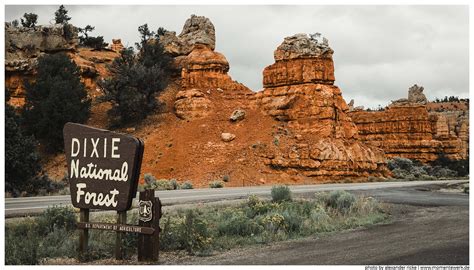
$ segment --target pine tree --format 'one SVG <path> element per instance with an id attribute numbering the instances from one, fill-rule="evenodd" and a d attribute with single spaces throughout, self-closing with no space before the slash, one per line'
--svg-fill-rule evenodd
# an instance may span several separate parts
<path id="1" fill-rule="evenodd" d="M 147 24 L 139 26 L 139 32 L 141 36 L 141 42 L 136 44 L 139 50 L 138 54 L 134 54 L 133 48 L 129 48 L 122 50 L 121 54 L 112 64 L 111 69 L 113 77 L 106 80 L 99 84 L 105 93 L 104 99 L 111 102 L 113 107 L 108 113 L 112 118 L 113 125 L 122 125 L 141 120 L 154 111 L 158 105 L 156 98 L 156 94 L 166 88 L 168 81 L 171 65 L 171 57 L 165 53 L 163 46 L 156 39 L 152 39 L 154 33 L 149 30 Z"/>
<path id="2" fill-rule="evenodd" d="M 15 113 L 15 109 L 9 104 L 5 102 L 5 190 L 17 194 L 25 189 L 29 182 L 36 176 L 40 169 L 39 156 L 36 151 L 37 141 L 31 136 L 27 136 L 20 126 L 20 117 Z M 9 100 L 9 92 L 6 88 L 6 102 Z"/>
<path id="3" fill-rule="evenodd" d="M 38 15 L 33 13 L 24 13 L 23 18 L 21 18 L 21 23 L 23 27 L 31 28 L 36 26 L 37 21 L 38 17 Z"/>
<path id="4" fill-rule="evenodd" d="M 58 152 L 64 148 L 62 130 L 65 123 L 70 122 L 83 123 L 88 119 L 90 112 L 90 106 L 91 102 L 87 95 L 84 85 L 80 80 L 80 71 L 77 65 L 64 53 L 57 53 L 59 54 L 46 55 L 39 58 L 36 79 L 32 84 L 25 83 L 26 97 L 26 103 L 23 110 L 24 123 L 27 130 L 45 145 L 47 150 L 51 152 Z"/>
<path id="5" fill-rule="evenodd" d="M 72 17 L 67 16 L 68 12 L 69 11 L 65 9 L 64 5 L 60 5 L 59 9 L 55 12 L 55 20 L 56 24 L 63 24 L 68 23 L 68 22 L 71 18 Z"/>

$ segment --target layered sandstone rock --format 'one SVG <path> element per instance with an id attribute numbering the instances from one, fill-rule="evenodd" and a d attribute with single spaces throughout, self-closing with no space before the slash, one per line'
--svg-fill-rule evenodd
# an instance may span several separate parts
<path id="1" fill-rule="evenodd" d="M 469 155 L 469 116 L 468 105 L 464 102 L 454 104 L 458 102 L 449 102 L 447 103 L 428 103 L 427 109 L 433 120 L 433 137 L 442 142 L 442 153 L 449 158 L 458 160 L 459 159 L 466 159 Z"/>
<path id="2" fill-rule="evenodd" d="M 6 56 L 5 54 L 5 79 L 6 87 L 12 91 L 12 97 L 9 104 L 19 107 L 23 106 L 24 102 L 24 88 L 23 81 L 33 81 L 36 71 L 38 59 L 42 55 L 64 52 L 78 65 L 81 71 L 81 80 L 85 85 L 91 97 L 95 97 L 102 94 L 97 87 L 96 82 L 102 78 L 107 77 L 109 73 L 106 66 L 111 63 L 118 53 L 112 50 L 103 50 L 99 51 L 88 48 L 83 48 L 79 47 L 78 34 L 78 29 L 71 25 L 61 25 L 39 26 L 31 28 L 19 27 L 15 27 L 6 22 L 5 27 Z"/>
<path id="3" fill-rule="evenodd" d="M 288 127 L 289 133 L 278 136 L 278 140 L 272 150 L 265 154 L 265 163 L 271 167 L 291 174 L 300 173 L 317 179 L 353 177 L 359 177 L 371 175 L 381 175 L 385 174 L 384 155 L 379 149 L 365 145 L 358 140 L 358 129 L 347 114 L 349 108 L 342 97 L 340 89 L 334 85 L 334 67 L 332 57 L 333 52 L 326 39 L 319 40 L 314 36 L 309 37 L 304 34 L 297 34 L 284 40 L 274 53 L 276 63 L 265 68 L 263 72 L 264 90 L 256 94 L 256 102 L 266 114 L 283 123 Z"/>
<path id="4" fill-rule="evenodd" d="M 124 47 L 121 41 L 121 39 L 112 39 L 112 42 L 110 46 L 110 49 L 115 52 L 120 53 L 121 50 L 125 48 Z"/>
<path id="5" fill-rule="evenodd" d="M 5 86 L 13 92 L 9 103 L 14 106 L 22 106 L 24 103 L 24 91 L 23 80 L 32 80 L 34 76 L 39 57 L 47 53 L 54 53 L 64 51 L 74 51 L 78 43 L 77 28 L 70 25 L 64 25 L 38 26 L 33 28 L 19 27 L 15 27 L 9 23 L 5 23 Z"/>
<path id="6" fill-rule="evenodd" d="M 383 111 L 351 111 L 349 115 L 358 127 L 360 138 L 366 143 L 383 149 L 388 157 L 403 157 L 418 160 L 424 162 L 430 162 L 442 155 L 458 160 L 467 158 L 468 152 L 468 122 L 465 111 L 458 112 L 429 110 L 430 106 L 435 109 L 440 107 L 428 103 L 423 91 L 423 87 L 415 85 L 409 88 L 408 98 L 396 100 Z"/>

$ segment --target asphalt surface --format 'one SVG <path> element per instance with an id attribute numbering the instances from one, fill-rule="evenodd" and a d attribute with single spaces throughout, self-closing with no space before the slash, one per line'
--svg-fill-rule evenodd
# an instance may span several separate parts
<path id="1" fill-rule="evenodd" d="M 270 196 L 271 186 L 258 186 L 256 187 L 239 187 L 233 188 L 211 189 L 176 190 L 164 191 L 157 191 L 156 194 L 160 199 L 164 205 L 183 204 L 194 202 L 202 202 L 244 198 L 252 194 L 263 196 Z M 331 184 L 301 185 L 289 186 L 294 194 L 311 193 L 320 191 L 341 190 L 345 190 L 360 191 L 387 188 L 410 187 L 438 183 L 449 183 L 466 182 L 466 180 L 448 180 L 444 181 L 422 181 L 400 182 L 385 182 L 363 183 Z M 5 198 L 5 218 L 31 215 L 39 213 L 50 207 L 57 205 L 71 205 L 71 195 L 64 195 L 60 196 L 23 197 L 19 198 Z M 388 195 L 389 196 L 391 191 L 387 191 Z M 419 198 L 421 200 L 430 198 Z M 136 205 L 136 198 L 133 203 Z"/>
<path id="2" fill-rule="evenodd" d="M 257 246 L 235 249 L 209 257 L 192 257 L 184 259 L 163 261 L 167 264 L 206 264 L 241 265 L 265 265 L 269 264 L 286 265 L 423 265 L 469 265 L 469 195 L 459 192 L 452 192 L 440 190 L 441 184 L 429 184 L 421 186 L 394 187 L 378 189 L 356 190 L 351 192 L 371 196 L 389 204 L 392 221 L 388 224 L 378 225 L 363 229 L 342 232 L 329 235 L 275 243 L 263 246 Z"/>

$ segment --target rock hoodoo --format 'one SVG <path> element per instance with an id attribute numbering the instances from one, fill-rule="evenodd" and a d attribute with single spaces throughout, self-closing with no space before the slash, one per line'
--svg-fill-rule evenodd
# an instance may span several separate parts
<path id="1" fill-rule="evenodd" d="M 385 170 L 383 153 L 377 148 L 367 146 L 359 141 L 357 127 L 347 115 L 349 108 L 342 97 L 340 89 L 334 85 L 334 67 L 332 58 L 333 50 L 329 47 L 327 39 L 318 40 L 319 34 L 311 36 L 304 34 L 298 34 L 286 38 L 274 53 L 275 63 L 265 68 L 263 72 L 263 77 L 264 90 L 256 94 L 256 101 L 263 111 L 287 127 L 295 139 L 279 140 L 278 145 L 265 156 L 265 162 L 271 167 L 291 173 L 299 173 L 316 178 L 323 179 L 329 177 L 341 178 L 348 177 L 358 177 L 372 175 L 383 175 Z"/>
<path id="2" fill-rule="evenodd" d="M 196 44 L 204 45 L 213 51 L 215 48 L 215 31 L 214 26 L 208 18 L 201 16 L 191 15 L 191 18 L 187 19 L 181 32 L 177 37 L 176 33 L 171 31 L 166 31 L 163 36 L 160 37 L 160 42 L 164 45 L 165 50 L 174 56 L 179 56 L 188 55 L 194 48 Z"/>

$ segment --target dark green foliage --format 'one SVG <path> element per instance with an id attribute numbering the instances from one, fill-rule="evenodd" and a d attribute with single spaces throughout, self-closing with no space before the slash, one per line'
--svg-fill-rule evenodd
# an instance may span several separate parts
<path id="1" fill-rule="evenodd" d="M 104 91 L 104 100 L 108 101 L 112 103 L 112 108 L 109 112 L 113 124 L 118 126 L 143 120 L 148 115 L 155 111 L 158 105 L 156 98 L 156 94 L 161 92 L 167 85 L 171 66 L 171 57 L 165 53 L 162 45 L 158 41 L 149 38 L 153 35 L 146 25 L 139 28 L 142 40 L 137 46 L 140 51 L 135 55 L 133 48 L 127 48 L 122 50 L 120 56 L 114 60 L 110 68 L 113 76 L 103 81 L 99 84 Z"/>
<path id="2" fill-rule="evenodd" d="M 432 162 L 431 166 L 438 166 L 445 167 L 458 173 L 456 174 L 461 177 L 469 175 L 469 158 L 461 160 L 452 160 L 443 155 L 440 155 L 436 160 Z"/>
<path id="3" fill-rule="evenodd" d="M 71 40 L 74 36 L 74 26 L 71 24 L 66 23 L 64 24 L 63 25 L 63 35 L 66 40 Z"/>
<path id="4" fill-rule="evenodd" d="M 68 12 L 69 11 L 65 9 L 64 5 L 60 5 L 59 9 L 55 12 L 55 20 L 56 24 L 63 24 L 68 22 L 71 18 L 72 17 L 67 16 Z"/>
<path id="5" fill-rule="evenodd" d="M 108 43 L 104 42 L 104 40 L 103 36 L 98 36 L 96 37 L 88 37 L 86 40 L 85 38 L 81 44 L 81 45 L 92 48 L 96 50 L 100 50 L 103 49 L 108 46 Z"/>
<path id="6" fill-rule="evenodd" d="M 51 152 L 58 152 L 64 149 L 62 132 L 64 124 L 68 122 L 83 123 L 88 119 L 90 111 L 91 102 L 87 95 L 84 85 L 80 80 L 80 71 L 76 64 L 65 54 L 60 53 L 56 54 L 48 54 L 39 58 L 36 80 L 32 84 L 25 82 L 26 98 L 26 102 L 23 111 L 24 124 L 28 131 L 32 134 L 45 145 L 45 149 Z"/>
<path id="7" fill-rule="evenodd" d="M 214 180 L 216 181 L 209 182 L 209 187 L 212 188 L 222 188 L 224 187 L 224 183 L 223 182 L 219 180 Z"/>
<path id="8" fill-rule="evenodd" d="M 438 178 L 451 178 L 459 176 L 466 176 L 469 172 L 469 167 L 468 160 L 453 161 L 441 155 L 440 157 L 429 165 L 423 165 L 421 162 L 404 158 L 396 157 L 388 161 L 387 165 L 391 171 L 394 178 L 398 179 L 413 180 L 434 180 Z"/>
<path id="9" fill-rule="evenodd" d="M 16 19 L 12 21 L 11 24 L 12 26 L 17 27 L 19 26 L 19 22 L 18 19 Z"/>
<path id="10" fill-rule="evenodd" d="M 286 186 L 280 185 L 282 186 L 273 186 L 271 190 L 271 193 L 272 201 L 275 202 L 291 201 L 291 193 L 290 189 Z"/>
<path id="11" fill-rule="evenodd" d="M 47 210 L 37 218 L 28 218 L 15 224 L 6 226 L 5 231 L 5 260 L 6 264 L 21 265 L 34 265 L 39 263 L 41 259 L 49 257 L 73 257 L 76 253 L 75 228 L 75 216 L 72 207 L 55 207 Z"/>
<path id="12" fill-rule="evenodd" d="M 63 182 L 58 182 L 50 179 L 47 174 L 43 174 L 45 175 L 37 176 L 32 179 L 26 184 L 25 188 L 20 191 L 24 191 L 29 195 L 45 195 L 57 192 L 65 188 L 65 183 Z"/>
<path id="13" fill-rule="evenodd" d="M 21 23 L 23 27 L 31 28 L 36 26 L 37 21 L 38 17 L 38 15 L 33 13 L 24 13 L 23 18 L 21 18 Z"/>
<path id="14" fill-rule="evenodd" d="M 104 42 L 104 40 L 103 36 L 101 36 L 93 37 L 89 36 L 89 32 L 92 32 L 95 28 L 95 27 L 88 25 L 84 28 L 79 28 L 79 32 L 82 34 L 79 38 L 79 44 L 83 46 L 92 48 L 96 50 L 100 50 L 103 49 L 108 46 L 108 43 Z"/>
<path id="15" fill-rule="evenodd" d="M 42 213 L 37 219 L 38 229 L 38 233 L 43 236 L 51 233 L 57 230 L 63 229 L 67 231 L 75 230 L 76 217 L 75 216 L 74 209 L 71 207 L 61 207 L 55 206 L 50 208 L 49 208 Z"/>
<path id="16" fill-rule="evenodd" d="M 163 229 L 160 235 L 160 245 L 162 250 L 185 250 L 191 254 L 207 252 L 211 245 L 210 233 L 208 230 L 208 223 L 204 220 L 192 210 L 187 210 L 184 214 L 180 214 L 179 220 L 172 222 L 170 216 L 166 220 L 162 220 L 163 224 Z"/>
<path id="17" fill-rule="evenodd" d="M 37 175 L 40 170 L 39 156 L 35 150 L 37 143 L 32 136 L 26 136 L 20 125 L 20 119 L 13 107 L 6 103 L 5 104 L 5 190 L 13 193 L 16 197 L 22 191 L 24 191 L 31 180 Z M 9 90 L 5 89 L 7 102 L 9 99 Z"/>
<path id="18" fill-rule="evenodd" d="M 7 226 L 5 228 L 5 265 L 34 265 L 38 263 L 38 252 L 39 246 L 38 244 L 41 238 L 37 232 L 37 226 L 33 219 L 29 218 L 18 224 Z"/>

